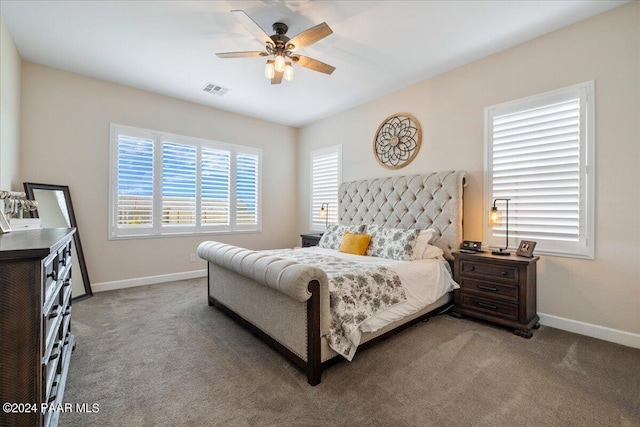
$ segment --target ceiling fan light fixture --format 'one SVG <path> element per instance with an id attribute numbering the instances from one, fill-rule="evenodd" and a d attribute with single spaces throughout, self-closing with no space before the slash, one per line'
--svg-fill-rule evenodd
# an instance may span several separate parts
<path id="1" fill-rule="evenodd" d="M 285 80 L 289 81 L 293 80 L 293 70 L 292 63 L 287 61 L 284 69 L 284 73 L 283 76 Z"/>
<path id="2" fill-rule="evenodd" d="M 274 61 L 269 59 L 265 65 L 265 77 L 268 79 L 273 79 L 275 75 L 275 72 Z"/>
<path id="3" fill-rule="evenodd" d="M 280 54 L 279 54 L 275 56 L 275 71 L 279 72 L 283 72 L 285 68 L 285 57 Z"/>

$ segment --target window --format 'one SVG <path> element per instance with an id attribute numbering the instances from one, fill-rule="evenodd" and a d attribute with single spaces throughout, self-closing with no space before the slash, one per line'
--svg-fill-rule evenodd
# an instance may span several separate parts
<path id="1" fill-rule="evenodd" d="M 260 172 L 261 150 L 252 148 L 111 124 L 110 238 L 148 237 L 162 235 L 180 235 L 202 233 L 260 231 Z"/>
<path id="2" fill-rule="evenodd" d="M 509 199 L 509 247 L 514 248 L 520 239 L 537 241 L 536 252 L 548 254 L 592 259 L 594 255 L 594 152 L 594 83 L 593 81 L 490 107 L 485 109 L 486 150 L 485 211 L 489 210 L 496 198 Z M 504 246 L 506 219 L 504 213 L 506 202 L 499 201 L 495 204 L 503 213 L 501 225 L 491 228 L 485 223 L 485 239 L 490 246 Z"/>
<path id="3" fill-rule="evenodd" d="M 310 228 L 313 231 L 324 231 L 327 223 L 334 224 L 338 222 L 338 187 L 342 180 L 341 175 L 341 153 L 342 149 L 341 145 L 337 145 L 331 147 L 311 152 L 310 161 L 311 181 Z M 323 204 L 328 204 L 328 217 L 321 217 L 320 211 Z"/>

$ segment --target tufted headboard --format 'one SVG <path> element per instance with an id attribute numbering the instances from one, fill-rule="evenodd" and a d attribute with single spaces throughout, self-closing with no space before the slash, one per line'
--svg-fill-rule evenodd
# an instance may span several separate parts
<path id="1" fill-rule="evenodd" d="M 463 191 L 465 172 L 461 170 L 418 175 L 402 176 L 347 182 L 341 184 L 338 191 L 340 224 L 346 225 L 367 224 L 375 224 L 386 227 L 426 229 L 430 227 L 435 228 L 438 232 L 431 243 L 443 249 L 445 258 L 452 260 L 451 250 L 458 248 L 463 238 L 462 220 L 463 210 Z"/>

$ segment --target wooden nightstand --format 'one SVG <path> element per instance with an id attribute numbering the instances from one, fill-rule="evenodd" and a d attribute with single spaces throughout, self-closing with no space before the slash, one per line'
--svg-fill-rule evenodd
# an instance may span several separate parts
<path id="1" fill-rule="evenodd" d="M 314 234 L 303 234 L 299 236 L 302 238 L 302 247 L 308 247 L 317 246 L 319 241 L 324 233 L 316 233 Z"/>
<path id="2" fill-rule="evenodd" d="M 530 339 L 533 334 L 532 329 L 538 329 L 540 325 L 536 310 L 536 263 L 540 257 L 525 258 L 514 255 L 508 256 L 496 256 L 489 253 L 480 253 L 474 254 L 454 252 L 454 280 L 462 287 L 454 292 L 454 306 L 452 315 L 460 318 L 466 315 L 500 324 L 514 328 L 514 334 Z"/>

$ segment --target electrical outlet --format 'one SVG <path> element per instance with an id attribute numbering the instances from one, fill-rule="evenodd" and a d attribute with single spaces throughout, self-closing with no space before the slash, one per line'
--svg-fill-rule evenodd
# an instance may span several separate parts
<path id="1" fill-rule="evenodd" d="M 190 262 L 195 262 L 196 260 L 195 254 L 190 254 Z"/>

